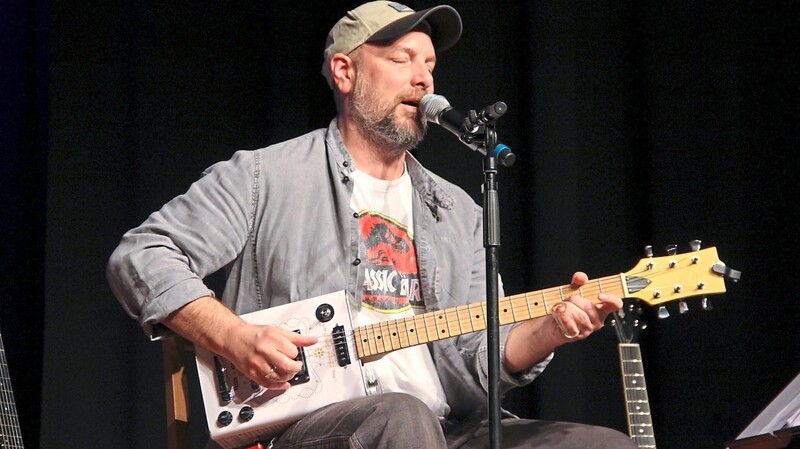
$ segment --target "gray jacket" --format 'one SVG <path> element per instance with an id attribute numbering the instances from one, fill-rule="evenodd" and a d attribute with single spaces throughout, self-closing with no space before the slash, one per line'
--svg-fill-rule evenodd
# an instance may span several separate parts
<path id="1" fill-rule="evenodd" d="M 107 271 L 110 285 L 128 314 L 137 319 L 151 338 L 158 338 L 163 327 L 158 324 L 164 317 L 196 298 L 215 295 L 203 282 L 204 277 L 224 267 L 228 276 L 221 300 L 237 313 L 241 314 L 344 289 L 354 294 L 359 283 L 357 266 L 366 255 L 359 253 L 357 219 L 349 206 L 353 185 L 348 176 L 356 168 L 344 147 L 334 118 L 329 127 L 263 149 L 237 152 L 230 160 L 212 165 L 185 194 L 178 196 L 150 216 L 142 225 L 127 232 L 110 258 Z M 463 190 L 424 169 L 410 154 L 406 163 L 414 188 L 413 215 L 421 291 L 427 310 L 438 310 L 485 299 L 485 269 L 481 210 Z M 450 420 L 486 418 L 488 380 L 486 333 L 479 332 L 432 343 L 433 358 L 451 409 Z M 502 391 L 528 383 L 543 370 L 550 358 L 522 375 L 503 372 L 501 383 Z M 501 342 L 505 341 L 509 327 L 501 328 Z"/>

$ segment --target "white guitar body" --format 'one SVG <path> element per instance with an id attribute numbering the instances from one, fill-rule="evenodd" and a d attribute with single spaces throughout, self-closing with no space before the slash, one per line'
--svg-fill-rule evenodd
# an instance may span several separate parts
<path id="1" fill-rule="evenodd" d="M 306 370 L 292 381 L 293 386 L 281 393 L 264 389 L 239 372 L 230 362 L 200 347 L 196 347 L 196 356 L 199 378 L 210 436 L 218 444 L 226 449 L 234 449 L 259 441 L 267 441 L 307 414 L 329 404 L 367 395 L 367 387 L 353 341 L 353 326 L 346 292 L 342 291 L 243 315 L 243 319 L 252 323 L 278 326 L 307 335 L 320 337 L 318 343 L 302 349 Z M 334 328 L 341 334 L 342 338 L 334 337 Z M 347 354 L 342 353 L 342 348 L 347 348 Z"/>

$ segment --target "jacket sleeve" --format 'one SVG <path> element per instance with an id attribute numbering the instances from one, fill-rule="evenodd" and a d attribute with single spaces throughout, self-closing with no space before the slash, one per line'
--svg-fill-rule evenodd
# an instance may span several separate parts
<path id="1" fill-rule="evenodd" d="M 456 346 L 471 380 L 479 385 L 484 395 L 488 395 L 489 384 L 488 373 L 489 369 L 488 354 L 488 340 L 486 331 L 462 335 L 456 341 Z M 478 207 L 478 212 L 475 217 L 475 223 L 473 229 L 472 262 L 468 297 L 473 298 L 486 297 L 486 276 L 485 249 L 483 245 L 482 212 Z M 533 381 L 546 367 L 552 358 L 552 353 L 546 359 L 523 372 L 513 374 L 509 372 L 501 362 L 501 369 L 500 390 L 504 393 L 516 387 L 523 386 Z M 516 325 L 500 326 L 500 356 L 502 361 L 505 349 L 505 342 L 509 333 Z M 499 291 L 499 298 L 505 297 L 501 279 L 498 277 Z"/>
<path id="2" fill-rule="evenodd" d="M 177 309 L 198 298 L 215 295 L 203 282 L 204 277 L 218 270 L 233 260 L 245 245 L 252 221 L 255 173 L 254 152 L 240 150 L 231 160 L 213 165 L 183 194 L 173 199 L 147 218 L 141 225 L 125 233 L 109 260 L 106 272 L 111 289 L 127 313 L 139 322 L 148 336 L 155 339 L 156 324 Z"/>

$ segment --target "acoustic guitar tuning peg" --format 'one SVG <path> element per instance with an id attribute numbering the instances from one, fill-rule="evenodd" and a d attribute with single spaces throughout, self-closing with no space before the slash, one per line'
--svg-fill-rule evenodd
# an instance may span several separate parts
<path id="1" fill-rule="evenodd" d="M 703 297 L 701 301 L 701 306 L 703 310 L 712 310 L 713 306 L 710 299 L 706 297 Z"/>
<path id="2" fill-rule="evenodd" d="M 658 318 L 661 319 L 665 319 L 669 317 L 670 315 L 668 311 L 665 306 L 660 306 L 658 310 Z"/>
<path id="3" fill-rule="evenodd" d="M 675 244 L 671 244 L 666 246 L 666 250 L 668 255 L 673 255 L 677 254 L 677 250 L 678 246 Z"/>
<path id="4" fill-rule="evenodd" d="M 701 248 L 701 240 L 694 239 L 696 240 L 692 240 L 689 242 L 691 250 L 694 251 L 699 251 Z"/>
<path id="5" fill-rule="evenodd" d="M 684 301 L 680 301 L 679 304 L 679 312 L 680 314 L 684 314 L 688 312 L 689 310 L 688 304 Z"/>
<path id="6" fill-rule="evenodd" d="M 652 245 L 648 245 L 644 247 L 644 252 L 646 257 L 653 257 L 653 252 Z"/>

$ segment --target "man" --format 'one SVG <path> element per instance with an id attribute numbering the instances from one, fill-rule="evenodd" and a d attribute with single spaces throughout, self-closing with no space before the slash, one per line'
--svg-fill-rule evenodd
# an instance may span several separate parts
<path id="1" fill-rule="evenodd" d="M 454 45 L 461 33 L 461 19 L 453 7 L 441 6 L 417 12 L 398 3 L 382 1 L 363 4 L 338 21 L 328 34 L 322 71 L 334 93 L 338 114 L 328 127 L 261 150 L 237 152 L 231 160 L 214 165 L 184 194 L 174 199 L 125 236 L 109 261 L 108 274 L 113 289 L 128 313 L 137 319 L 151 337 L 158 338 L 166 327 L 232 362 L 240 371 L 266 388 L 283 391 L 302 366 L 297 348 L 314 344 L 317 339 L 276 327 L 244 323 L 241 314 L 345 289 L 352 294 L 352 308 L 360 325 L 473 302 L 486 296 L 481 211 L 464 191 L 424 169 L 408 152 L 422 140 L 427 124 L 417 105 L 425 94 L 432 93 L 436 53 Z M 486 447 L 487 382 L 486 337 L 481 332 L 396 351 L 366 366 L 373 370 L 384 394 L 332 404 L 308 415 L 271 442 L 274 448 L 327 447 L 401 448 Z M 502 390 L 527 384 L 545 368 L 557 346 L 582 339 L 601 327 L 606 315 L 622 306 L 619 298 L 601 294 L 599 305 L 574 295 L 554 309 L 554 315 L 502 329 Z M 619 432 L 583 425 L 512 419 L 504 421 L 504 447 L 634 447 L 629 439 Z M 229 277 L 220 299 L 201 282 L 203 277 L 224 267 Z M 571 283 L 582 286 L 587 276 L 576 272 Z"/>

